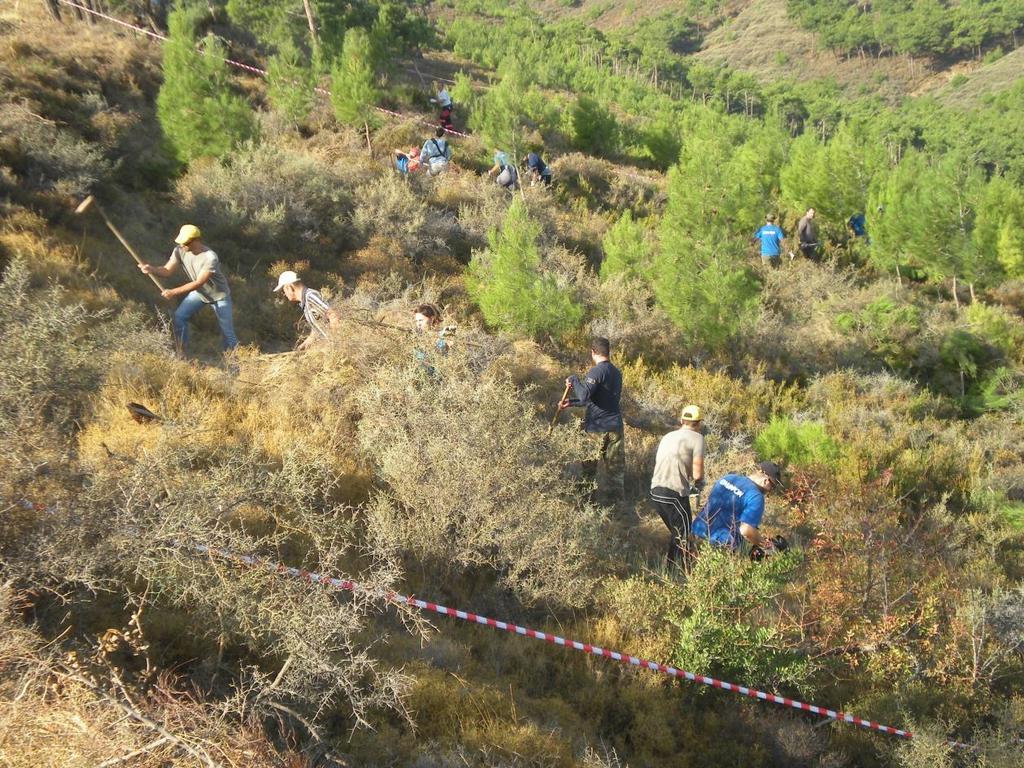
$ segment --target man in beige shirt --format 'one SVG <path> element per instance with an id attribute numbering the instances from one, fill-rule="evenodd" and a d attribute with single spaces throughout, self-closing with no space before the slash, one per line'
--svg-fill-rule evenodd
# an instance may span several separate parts
<path id="1" fill-rule="evenodd" d="M 172 328 L 179 350 L 183 355 L 188 338 L 188 320 L 204 306 L 210 306 L 215 313 L 223 339 L 223 347 L 225 351 L 233 349 L 238 344 L 233 327 L 232 305 L 229 285 L 216 253 L 202 242 L 200 230 L 195 225 L 187 224 L 182 226 L 175 240 L 176 245 L 168 260 L 163 266 L 141 263 L 138 268 L 144 273 L 166 278 L 171 277 L 180 269 L 189 280 L 183 285 L 161 291 L 165 299 L 185 296 L 172 316 Z"/>
<path id="2" fill-rule="evenodd" d="M 651 485 L 651 498 L 656 510 L 671 534 L 667 554 L 667 562 L 679 566 L 688 551 L 688 541 L 692 519 L 692 514 L 689 497 L 691 493 L 700 493 L 704 483 L 704 440 L 701 430 L 702 413 L 697 405 L 688 405 L 682 411 L 680 428 L 664 436 L 659 444 Z"/>

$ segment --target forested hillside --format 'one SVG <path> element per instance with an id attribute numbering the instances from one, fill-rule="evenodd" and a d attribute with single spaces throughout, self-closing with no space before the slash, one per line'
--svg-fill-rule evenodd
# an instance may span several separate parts
<path id="1" fill-rule="evenodd" d="M 1024 764 L 1024 81 L 1018 44 L 1024 12 L 1015 2 L 679 2 L 331 0 L 28 0 L 0 7 L 0 758 L 2 766 L 742 766 L 1004 768 Z M 678 538 L 649 497 L 663 436 L 681 427 L 703 435 L 703 484 L 691 456 L 685 497 L 711 530 L 718 496 L 755 485 L 764 516 L 736 518 L 731 540 Z M 618 390 L 601 353 L 606 339 L 622 402 L 583 414 L 573 396 Z"/>

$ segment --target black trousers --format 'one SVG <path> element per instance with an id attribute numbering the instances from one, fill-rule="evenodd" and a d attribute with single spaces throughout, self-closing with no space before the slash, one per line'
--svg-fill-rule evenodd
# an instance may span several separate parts
<path id="1" fill-rule="evenodd" d="M 661 487 L 651 488 L 650 496 L 656 510 L 671 534 L 667 552 L 667 562 L 679 564 L 687 550 L 687 543 L 691 528 L 692 518 L 689 496 L 685 496 L 672 489 Z"/>

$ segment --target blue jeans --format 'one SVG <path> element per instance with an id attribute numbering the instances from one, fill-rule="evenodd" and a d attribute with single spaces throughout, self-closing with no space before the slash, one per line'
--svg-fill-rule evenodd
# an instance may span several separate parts
<path id="1" fill-rule="evenodd" d="M 230 296 L 208 305 L 197 291 L 194 290 L 187 294 L 173 314 L 172 327 L 175 338 L 183 353 L 188 339 L 188 320 L 202 307 L 207 305 L 212 307 L 216 315 L 223 339 L 223 350 L 229 350 L 235 348 L 238 343 L 233 327 L 232 314 L 232 304 Z"/>

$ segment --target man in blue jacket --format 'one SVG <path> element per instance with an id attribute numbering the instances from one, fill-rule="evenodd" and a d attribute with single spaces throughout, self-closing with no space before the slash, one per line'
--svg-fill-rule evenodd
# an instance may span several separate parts
<path id="1" fill-rule="evenodd" d="M 764 495 L 774 488 L 781 488 L 780 469 L 777 464 L 763 460 L 750 475 L 727 474 L 714 484 L 703 507 L 692 524 L 691 533 L 695 538 L 736 552 L 744 542 L 767 551 L 773 549 L 773 543 L 758 530 L 764 513 Z"/>
<path id="2" fill-rule="evenodd" d="M 610 361 L 610 341 L 606 338 L 598 337 L 593 339 L 591 346 L 592 367 L 582 379 L 573 374 L 565 380 L 569 395 L 558 404 L 561 408 L 586 406 L 583 430 L 594 439 L 597 458 L 584 462 L 585 469 L 596 474 L 598 502 L 616 507 L 623 502 L 625 466 L 623 422 L 620 407 L 622 384 L 622 374 Z"/>

